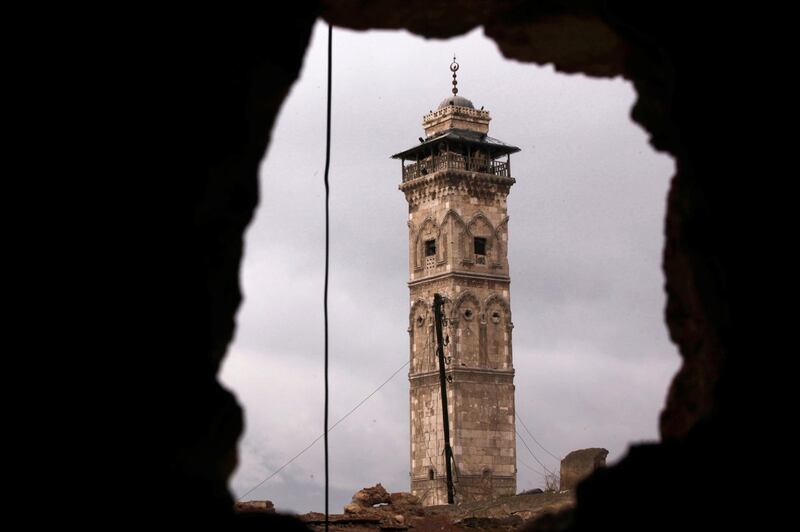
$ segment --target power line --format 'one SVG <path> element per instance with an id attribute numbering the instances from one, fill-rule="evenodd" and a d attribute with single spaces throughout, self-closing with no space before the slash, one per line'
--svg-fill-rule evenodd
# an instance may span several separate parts
<path id="1" fill-rule="evenodd" d="M 549 474 L 553 475 L 555 474 L 546 467 L 544 463 L 540 461 L 532 451 L 520 433 L 515 429 L 516 434 L 517 434 L 525 447 L 537 463 L 543 467 L 545 471 Z"/>
<path id="2" fill-rule="evenodd" d="M 547 476 L 546 473 L 545 473 L 540 470 L 536 469 L 525 462 L 521 459 L 522 458 L 517 457 L 517 460 L 523 465 L 532 471 L 540 475 L 544 478 L 548 477 Z"/>
<path id="3" fill-rule="evenodd" d="M 330 194 L 329 179 L 331 134 L 331 107 L 332 99 L 331 95 L 332 67 L 332 26 L 329 23 L 328 34 L 327 94 L 326 146 L 324 179 L 325 191 L 325 263 L 324 286 L 324 411 L 324 428 L 323 432 L 324 440 L 325 484 L 325 532 L 329 530 L 329 445 L 328 440 L 329 392 L 329 345 L 328 322 L 328 296 L 329 274 L 329 198 Z"/>
<path id="4" fill-rule="evenodd" d="M 540 443 L 538 441 L 533 435 L 527 427 L 524 422 L 519 416 L 515 411 L 515 414 L 517 418 L 523 426 L 527 432 L 536 444 L 548 454 L 552 457 L 560 462 L 562 459 L 552 453 L 547 449 Z"/>
<path id="5" fill-rule="evenodd" d="M 410 363 L 407 361 L 395 371 L 381 384 L 369 394 L 365 397 L 328 429 L 328 433 L 345 420 L 387 384 L 402 370 Z M 263 480 L 238 498 L 238 500 L 241 500 L 270 480 L 307 451 L 316 443 L 325 436 L 322 434 L 315 439 L 302 450 L 295 455 L 289 460 Z"/>

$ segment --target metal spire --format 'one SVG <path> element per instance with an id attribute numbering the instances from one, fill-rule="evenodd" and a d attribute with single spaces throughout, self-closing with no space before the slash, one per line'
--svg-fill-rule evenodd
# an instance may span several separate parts
<path id="1" fill-rule="evenodd" d="M 456 96 L 458 92 L 457 83 L 457 75 L 456 73 L 459 68 L 459 64 L 456 61 L 456 57 L 454 53 L 453 61 L 450 66 L 450 70 L 453 72 L 452 78 L 453 77 L 452 85 L 453 85 L 452 93 Z"/>

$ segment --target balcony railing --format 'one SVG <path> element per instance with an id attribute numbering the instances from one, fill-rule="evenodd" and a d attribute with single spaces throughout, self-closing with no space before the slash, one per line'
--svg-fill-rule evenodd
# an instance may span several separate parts
<path id="1" fill-rule="evenodd" d="M 469 157 L 453 153 L 447 153 L 439 155 L 433 156 L 418 162 L 407 165 L 403 167 L 403 182 L 404 182 L 439 171 L 451 169 L 484 173 L 498 176 L 509 177 L 509 172 L 508 163 L 499 161 L 480 158 Z"/>

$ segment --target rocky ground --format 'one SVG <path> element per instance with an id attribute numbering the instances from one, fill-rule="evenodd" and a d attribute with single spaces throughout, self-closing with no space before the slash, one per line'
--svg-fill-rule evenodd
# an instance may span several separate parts
<path id="1" fill-rule="evenodd" d="M 572 491 L 556 493 L 527 493 L 485 501 L 464 504 L 423 507 L 417 497 L 407 492 L 389 493 L 378 483 L 375 487 L 362 489 L 353 496 L 353 501 L 345 506 L 344 513 L 330 515 L 330 530 L 354 531 L 372 530 L 459 531 L 475 530 L 508 531 L 521 529 L 540 517 L 573 506 L 574 498 Z M 270 501 L 252 501 L 237 504 L 237 512 L 275 512 Z M 323 530 L 325 518 L 323 513 L 311 512 L 298 516 L 311 530 Z"/>

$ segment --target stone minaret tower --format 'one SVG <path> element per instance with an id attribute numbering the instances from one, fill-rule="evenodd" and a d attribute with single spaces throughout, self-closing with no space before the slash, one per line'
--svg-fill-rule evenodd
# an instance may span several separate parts
<path id="1" fill-rule="evenodd" d="M 459 66 L 454 60 L 450 67 L 453 73 L 453 94 L 422 119 L 426 137 L 416 146 L 392 156 L 402 161 L 402 182 L 400 186 L 409 204 L 410 369 L 411 491 L 422 498 L 425 505 L 447 504 L 442 416 L 432 306 L 434 292 L 445 297 L 446 334 L 450 339 L 445 349 L 450 439 L 454 456 L 453 473 L 456 503 L 516 494 L 515 411 L 512 356 L 512 328 L 509 287 L 507 194 L 515 181 L 510 174 L 510 154 L 520 150 L 488 136 L 489 111 L 475 109 L 471 101 L 457 94 L 456 75 Z"/>

